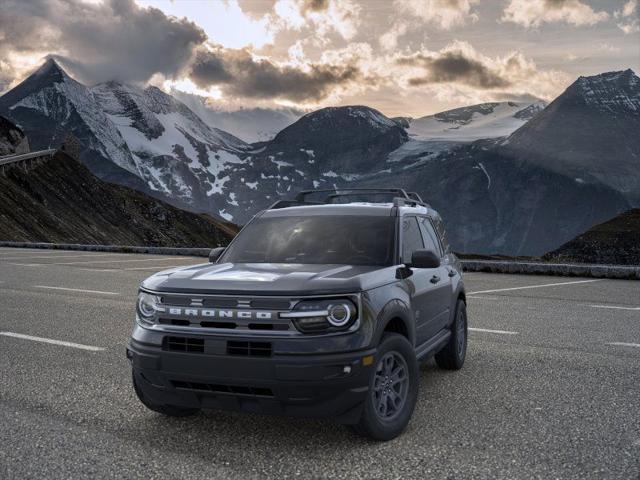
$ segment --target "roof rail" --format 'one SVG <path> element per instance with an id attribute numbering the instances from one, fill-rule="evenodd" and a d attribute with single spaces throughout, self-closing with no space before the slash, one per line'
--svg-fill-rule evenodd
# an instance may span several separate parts
<path id="1" fill-rule="evenodd" d="M 276 209 L 297 206 L 319 205 L 337 203 L 336 199 L 340 198 L 367 195 L 385 195 L 389 197 L 389 201 L 395 206 L 420 206 L 429 207 L 416 192 L 411 192 L 407 193 L 404 189 L 398 188 L 334 188 L 330 189 L 306 190 L 300 192 L 296 195 L 294 200 L 280 200 L 271 205 L 268 209 Z M 317 200 L 310 200 L 306 197 L 325 193 Z"/>

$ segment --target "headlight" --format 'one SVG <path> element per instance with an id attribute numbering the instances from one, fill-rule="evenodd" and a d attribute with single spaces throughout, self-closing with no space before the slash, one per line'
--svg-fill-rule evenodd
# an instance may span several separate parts
<path id="1" fill-rule="evenodd" d="M 327 299 L 325 300 L 309 301 L 305 300 L 298 303 L 291 312 L 281 313 L 280 318 L 291 318 L 297 329 L 304 333 L 327 332 L 345 330 L 352 326 L 357 318 L 357 309 L 354 303 L 348 299 Z"/>
<path id="2" fill-rule="evenodd" d="M 137 307 L 137 312 L 141 320 L 145 321 L 147 323 L 151 323 L 157 311 L 159 311 L 159 299 L 157 296 L 144 292 L 140 292 L 138 296 Z"/>

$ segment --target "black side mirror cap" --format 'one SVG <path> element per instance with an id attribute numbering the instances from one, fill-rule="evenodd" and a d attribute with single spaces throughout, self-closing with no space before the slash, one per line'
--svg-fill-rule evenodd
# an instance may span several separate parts
<path id="1" fill-rule="evenodd" d="M 209 262 L 212 263 L 216 263 L 216 262 L 226 249 L 225 247 L 218 247 L 213 249 L 212 249 L 209 254 Z"/>
<path id="2" fill-rule="evenodd" d="M 412 257 L 411 264 L 406 266 L 412 268 L 438 268 L 441 264 L 441 260 L 439 256 L 432 250 L 421 249 L 413 252 Z"/>

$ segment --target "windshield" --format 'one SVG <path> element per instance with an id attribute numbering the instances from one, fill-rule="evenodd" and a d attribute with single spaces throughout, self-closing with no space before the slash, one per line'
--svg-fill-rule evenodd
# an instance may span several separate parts
<path id="1" fill-rule="evenodd" d="M 393 263 L 395 217 L 371 216 L 342 216 L 307 216 L 258 218 L 247 225 L 227 249 L 220 261 L 238 263 L 297 263 L 320 264 L 371 265 L 387 266 Z"/>

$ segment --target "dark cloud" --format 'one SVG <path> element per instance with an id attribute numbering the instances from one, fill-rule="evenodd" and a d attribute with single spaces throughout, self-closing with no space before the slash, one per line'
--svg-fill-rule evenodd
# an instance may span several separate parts
<path id="1" fill-rule="evenodd" d="M 336 88 L 347 85 L 360 79 L 362 75 L 356 66 L 348 65 L 339 65 L 313 64 L 306 70 L 292 66 L 281 66 L 265 59 L 256 59 L 246 50 L 224 49 L 220 47 L 212 51 L 200 51 L 191 69 L 190 78 L 201 88 L 218 86 L 226 93 L 234 96 L 267 99 L 281 98 L 296 101 L 316 101 L 325 98 Z"/>
<path id="2" fill-rule="evenodd" d="M 545 2 L 546 6 L 552 8 L 556 8 L 558 9 L 568 5 L 572 3 L 576 3 L 571 0 L 545 0 Z"/>
<path id="3" fill-rule="evenodd" d="M 304 0 L 301 6 L 301 10 L 304 14 L 309 11 L 314 12 L 319 12 L 327 10 L 329 6 L 329 0 Z"/>
<path id="4" fill-rule="evenodd" d="M 419 66 L 425 69 L 425 76 L 409 78 L 409 85 L 416 86 L 438 83 L 458 83 L 484 89 L 503 88 L 509 86 L 511 82 L 482 62 L 467 55 L 462 51 L 446 51 L 441 53 L 427 54 L 419 54 L 400 58 L 396 61 L 401 65 Z"/>
<path id="5" fill-rule="evenodd" d="M 55 53 L 67 59 L 67 63 L 82 80 L 90 83 L 108 80 L 116 80 L 132 82 L 144 82 L 157 73 L 172 77 L 181 72 L 190 61 L 196 48 L 206 40 L 204 32 L 192 22 L 167 16 L 158 9 L 140 7 L 131 0 L 106 0 L 102 3 L 96 4 L 67 0 L 4 0 L 0 16 L 0 25 L 4 35 L 0 35 L 0 54 L 4 55 L 10 51 L 23 53 L 38 52 Z"/>

